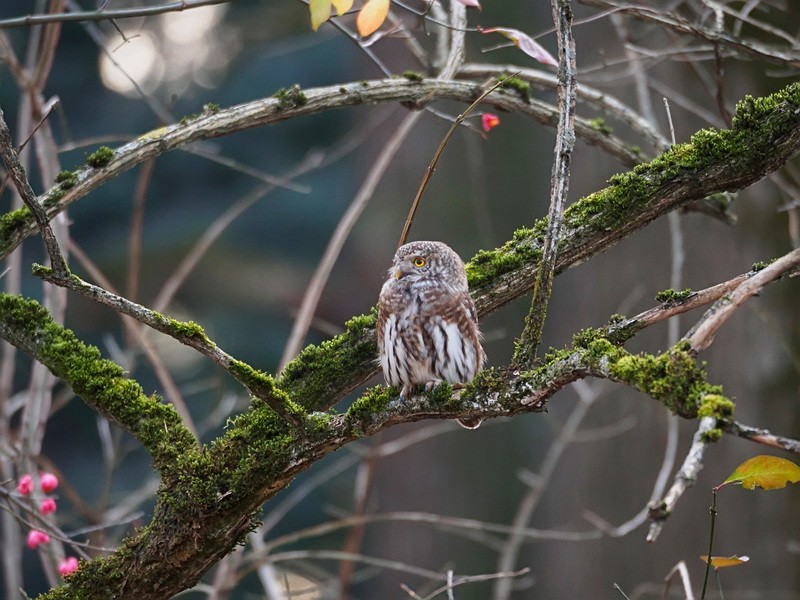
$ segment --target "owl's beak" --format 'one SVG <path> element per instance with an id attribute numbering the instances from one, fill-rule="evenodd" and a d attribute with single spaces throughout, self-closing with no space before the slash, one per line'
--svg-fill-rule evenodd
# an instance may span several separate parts
<path id="1" fill-rule="evenodd" d="M 395 276 L 398 281 L 404 274 L 405 273 L 401 270 L 399 269 L 395 271 Z"/>

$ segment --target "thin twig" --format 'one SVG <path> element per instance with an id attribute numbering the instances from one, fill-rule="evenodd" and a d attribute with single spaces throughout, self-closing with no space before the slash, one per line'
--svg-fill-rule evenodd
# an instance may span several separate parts
<path id="1" fill-rule="evenodd" d="M 766 446 L 791 452 L 800 456 L 800 440 L 789 438 L 775 434 L 766 429 L 753 427 L 736 421 L 722 423 L 721 427 L 725 432 Z"/>
<path id="2" fill-rule="evenodd" d="M 67 276 L 68 270 L 54 233 L 50 226 L 47 215 L 34 192 L 21 165 L 13 143 L 11 133 L 6 123 L 2 109 L 0 109 L 0 153 L 8 171 L 17 188 L 21 198 L 35 219 L 45 244 L 54 272 L 61 277 Z"/>
<path id="3" fill-rule="evenodd" d="M 796 249 L 771 263 L 771 264 L 748 279 L 709 309 L 702 319 L 686 336 L 691 345 L 693 352 L 698 353 L 705 349 L 712 343 L 717 332 L 724 322 L 728 320 L 744 302 L 761 291 L 765 285 L 796 269 L 800 266 L 800 249 Z"/>
<path id="4" fill-rule="evenodd" d="M 221 4 L 230 2 L 232 0 L 182 0 L 175 2 L 155 6 L 124 9 L 73 12 L 69 13 L 43 14 L 32 14 L 24 16 L 0 20 L 0 29 L 30 26 L 38 24 L 83 21 L 103 21 L 117 19 L 152 16 L 172 12 L 179 12 L 204 6 Z"/>
<path id="5" fill-rule="evenodd" d="M 136 345 L 140 348 L 151 365 L 167 399 L 175 408 L 181 416 L 187 428 L 199 439 L 199 433 L 181 392 L 163 361 L 136 321 L 125 315 L 120 315 L 130 343 Z M 67 246 L 74 255 L 77 263 L 81 265 L 94 280 L 111 293 L 117 293 L 110 281 L 105 275 L 81 248 L 77 244 L 70 240 Z"/>
<path id="6" fill-rule="evenodd" d="M 800 67 L 800 54 L 794 49 L 783 49 L 758 42 L 752 39 L 744 39 L 719 31 L 713 31 L 662 11 L 641 5 L 636 5 L 625 3 L 616 3 L 605 0 L 579 0 L 585 5 L 607 9 L 612 9 L 622 10 L 641 20 L 654 23 L 668 29 L 704 39 L 715 44 L 721 45 L 735 52 L 755 57 L 768 62 L 795 68 Z"/>
<path id="7" fill-rule="evenodd" d="M 561 459 L 591 407 L 599 396 L 597 390 L 583 381 L 575 382 L 575 389 L 578 394 L 579 400 L 562 426 L 557 437 L 550 445 L 543 459 L 534 483 L 520 501 L 512 523 L 512 532 L 508 537 L 497 562 L 497 571 L 506 571 L 515 568 L 522 543 L 528 539 L 523 533 L 528 526 L 533 514 L 554 474 Z M 503 600 L 510 597 L 512 590 L 511 581 L 499 580 L 493 586 L 492 600 Z"/>
<path id="8" fill-rule="evenodd" d="M 309 328 L 323 291 L 335 263 L 352 229 L 371 198 L 376 188 L 399 149 L 423 113 L 418 110 L 408 114 L 391 137 L 383 146 L 379 154 L 347 210 L 339 221 L 307 288 L 281 359 L 279 371 L 299 352 Z"/>
<path id="9" fill-rule="evenodd" d="M 672 568 L 664 580 L 665 582 L 664 590 L 662 596 L 662 600 L 667 600 L 669 589 L 673 578 L 676 573 L 679 574 L 683 585 L 685 600 L 694 600 L 694 598 L 688 571 L 685 561 L 680 561 Z"/>
<path id="10" fill-rule="evenodd" d="M 440 143 L 431 161 L 426 169 L 419 187 L 410 209 L 399 239 L 398 248 L 406 242 L 416 213 L 427 185 L 432 177 L 439 160 L 449 140 L 459 125 L 464 121 L 471 111 L 491 93 L 501 85 L 507 78 L 498 81 L 485 91 L 460 114 L 456 118 Z"/>
<path id="11" fill-rule="evenodd" d="M 672 514 L 678 502 L 686 490 L 693 486 L 699 473 L 703 466 L 703 458 L 708 444 L 705 434 L 716 426 L 716 419 L 712 417 L 701 417 L 698 428 L 694 435 L 692 444 L 682 465 L 676 474 L 673 484 L 664 496 L 662 500 L 651 503 L 650 510 L 651 525 L 646 540 L 650 542 L 655 542 L 660 534 L 668 517 Z"/>

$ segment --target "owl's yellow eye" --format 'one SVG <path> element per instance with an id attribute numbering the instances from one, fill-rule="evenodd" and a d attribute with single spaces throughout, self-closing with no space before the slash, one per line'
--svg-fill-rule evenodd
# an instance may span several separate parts
<path id="1" fill-rule="evenodd" d="M 425 259 L 421 257 L 418 257 L 414 259 L 413 264 L 415 267 L 419 268 L 423 267 L 426 263 Z"/>

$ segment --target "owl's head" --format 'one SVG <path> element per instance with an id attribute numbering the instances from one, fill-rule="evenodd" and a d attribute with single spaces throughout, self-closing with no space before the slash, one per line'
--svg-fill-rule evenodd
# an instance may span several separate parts
<path id="1" fill-rule="evenodd" d="M 434 281 L 448 284 L 459 290 L 467 290 L 467 282 L 464 264 L 460 257 L 448 246 L 442 242 L 432 241 L 418 241 L 403 245 L 396 252 L 392 267 L 389 272 L 390 280 L 400 280 L 411 283 L 419 281 Z"/>

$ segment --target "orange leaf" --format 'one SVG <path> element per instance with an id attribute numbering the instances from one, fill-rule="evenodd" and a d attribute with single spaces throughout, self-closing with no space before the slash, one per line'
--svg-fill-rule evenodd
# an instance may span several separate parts
<path id="1" fill-rule="evenodd" d="M 340 16 L 342 15 L 351 9 L 353 4 L 353 0 L 331 0 L 331 2 L 336 9 L 338 15 Z"/>
<path id="2" fill-rule="evenodd" d="M 320 25 L 325 22 L 330 18 L 331 6 L 331 0 L 309 0 L 309 6 L 312 30 L 317 31 Z"/>
<path id="3" fill-rule="evenodd" d="M 730 557 L 725 557 L 711 556 L 711 566 L 716 569 L 740 565 L 750 560 L 748 556 L 742 556 L 740 557 L 735 555 Z M 703 555 L 699 557 L 704 563 L 708 562 L 708 555 Z"/>
<path id="4" fill-rule="evenodd" d="M 378 29 L 383 23 L 387 17 L 390 4 L 390 0 L 368 0 L 357 16 L 356 23 L 359 34 L 363 37 L 367 37 Z"/>
<path id="5" fill-rule="evenodd" d="M 800 467 L 791 461 L 777 457 L 765 455 L 758 455 L 742 463 L 719 487 L 730 483 L 739 484 L 746 489 L 753 489 L 759 487 L 765 490 L 784 488 L 788 482 L 797 483 L 800 479 Z"/>

